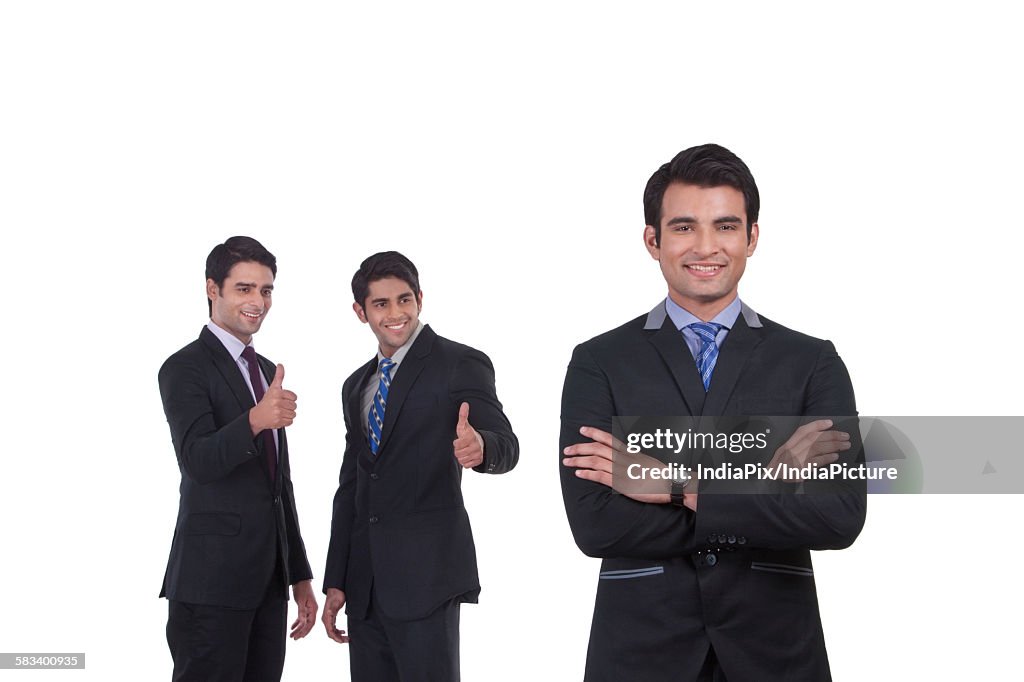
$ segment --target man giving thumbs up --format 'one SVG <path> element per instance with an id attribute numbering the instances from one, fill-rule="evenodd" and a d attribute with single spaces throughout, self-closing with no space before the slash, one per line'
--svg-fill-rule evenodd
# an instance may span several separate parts
<path id="1" fill-rule="evenodd" d="M 158 373 L 161 396 L 181 474 L 179 511 L 161 594 L 169 600 L 167 638 L 173 661 L 173 681 L 214 682 L 232 680 L 279 682 L 283 670 L 287 625 L 289 584 L 299 609 L 290 631 L 295 640 L 306 635 L 316 622 L 317 604 L 311 585 L 312 576 L 299 530 L 290 473 L 288 446 L 284 428 L 291 425 L 296 415 L 296 394 L 283 388 L 284 368 L 256 355 L 251 342 L 271 307 L 277 260 L 256 239 L 234 237 L 215 247 L 208 257 L 206 291 L 211 318 L 198 339 L 169 357 Z"/>
<path id="2" fill-rule="evenodd" d="M 373 331 L 378 343 L 378 353 L 344 382 L 342 394 L 347 436 L 338 489 L 335 499 L 324 589 L 327 596 L 322 620 L 331 639 L 348 644 L 352 681 L 413 680 L 455 681 L 459 679 L 459 604 L 476 601 L 480 590 L 472 535 L 460 488 L 465 467 L 483 473 L 503 474 L 517 465 L 519 444 L 496 396 L 494 371 L 490 360 L 481 352 L 441 337 L 419 321 L 422 299 L 416 267 L 398 252 L 383 252 L 365 259 L 353 278 L 354 312 Z M 348 632 L 337 627 L 340 609 L 347 608 Z"/>

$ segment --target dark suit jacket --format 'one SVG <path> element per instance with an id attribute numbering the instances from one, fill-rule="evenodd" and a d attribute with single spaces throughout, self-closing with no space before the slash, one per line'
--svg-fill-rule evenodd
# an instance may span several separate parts
<path id="1" fill-rule="evenodd" d="M 711 645 L 729 682 L 830 680 L 809 551 L 850 546 L 864 524 L 865 487 L 857 482 L 825 494 L 794 495 L 795 484 L 779 482 L 764 494 L 699 494 L 697 512 L 676 506 L 639 503 L 598 484 L 578 478 L 571 467 L 559 467 L 567 516 L 578 547 L 588 555 L 603 558 L 588 655 L 586 680 L 694 681 Z M 758 316 L 746 306 L 722 345 L 709 392 L 705 394 L 694 360 L 661 303 L 650 313 L 578 346 L 573 353 L 563 388 L 560 448 L 585 440 L 578 431 L 583 424 L 611 431 L 612 416 L 703 415 L 807 415 L 836 417 L 856 415 L 853 391 L 846 368 L 831 343 L 800 334 Z M 836 422 L 850 432 L 855 444 L 841 459 L 852 463 L 862 456 L 854 421 Z"/>
<path id="2" fill-rule="evenodd" d="M 338 491 L 335 496 L 330 545 L 323 587 L 345 590 L 349 617 L 365 618 L 372 586 L 375 605 L 387 615 L 400 620 L 420 619 L 451 599 L 476 602 L 480 590 L 473 539 L 461 491 L 462 468 L 452 453 L 460 404 L 470 403 L 469 421 L 485 442 L 485 461 L 475 471 L 497 474 L 510 471 L 518 461 L 518 442 L 496 396 L 493 366 L 484 353 L 441 337 L 425 326 L 401 363 L 391 383 L 378 454 L 371 453 L 363 424 L 361 397 L 364 388 L 377 371 L 376 356 L 350 376 L 344 383 L 342 394 L 347 435 Z"/>
<path id="3" fill-rule="evenodd" d="M 262 438 L 253 439 L 247 415 L 255 403 L 237 365 L 216 335 L 204 327 L 198 339 L 169 357 L 158 373 L 161 395 L 181 473 L 179 510 L 167 568 L 160 596 L 184 602 L 244 609 L 257 608 L 263 599 L 278 562 L 283 570 L 282 588 L 312 577 L 299 530 L 290 475 L 287 440 L 284 429 L 279 430 L 279 454 L 276 481 L 269 478 Z M 263 376 L 273 377 L 276 365 L 259 355 Z"/>

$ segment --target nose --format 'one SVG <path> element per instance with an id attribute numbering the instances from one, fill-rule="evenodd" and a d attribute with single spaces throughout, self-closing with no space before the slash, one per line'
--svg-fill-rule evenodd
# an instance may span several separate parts
<path id="1" fill-rule="evenodd" d="M 260 309 L 263 309 L 265 300 L 262 292 L 258 289 L 252 289 L 248 294 L 247 299 L 247 303 Z"/>
<path id="2" fill-rule="evenodd" d="M 719 251 L 718 236 L 717 230 L 712 229 L 710 230 L 704 229 L 697 231 L 693 245 L 693 250 L 696 257 L 702 259 L 714 255 Z"/>

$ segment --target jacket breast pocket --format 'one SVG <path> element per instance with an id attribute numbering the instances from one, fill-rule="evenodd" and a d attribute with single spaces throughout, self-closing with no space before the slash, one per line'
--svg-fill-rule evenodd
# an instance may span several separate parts
<path id="1" fill-rule="evenodd" d="M 186 518 L 185 533 L 189 535 L 216 535 L 232 536 L 240 534 L 240 515 L 235 513 L 192 513 Z"/>
<path id="2" fill-rule="evenodd" d="M 409 411 L 418 413 L 427 410 L 436 410 L 438 406 L 439 402 L 437 395 L 433 394 L 410 394 L 406 399 L 402 405 L 401 410 L 403 412 Z"/>
<path id="3" fill-rule="evenodd" d="M 736 399 L 737 412 L 742 416 L 796 416 L 802 413 L 802 405 L 796 400 L 773 396 L 752 396 Z"/>

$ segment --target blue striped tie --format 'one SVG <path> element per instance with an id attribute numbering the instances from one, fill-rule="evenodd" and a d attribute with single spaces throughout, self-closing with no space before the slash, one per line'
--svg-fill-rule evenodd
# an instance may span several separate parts
<path id="1" fill-rule="evenodd" d="M 696 333 L 701 345 L 695 360 L 706 392 L 709 390 L 712 374 L 718 358 L 719 351 L 715 341 L 718 333 L 723 325 L 712 323 L 696 322 L 687 326 Z"/>
<path id="2" fill-rule="evenodd" d="M 379 365 L 379 384 L 368 414 L 368 423 L 369 443 L 372 454 L 376 455 L 379 449 L 385 412 L 391 380 L 390 371 L 395 366 L 395 362 L 389 358 L 383 358 Z"/>

